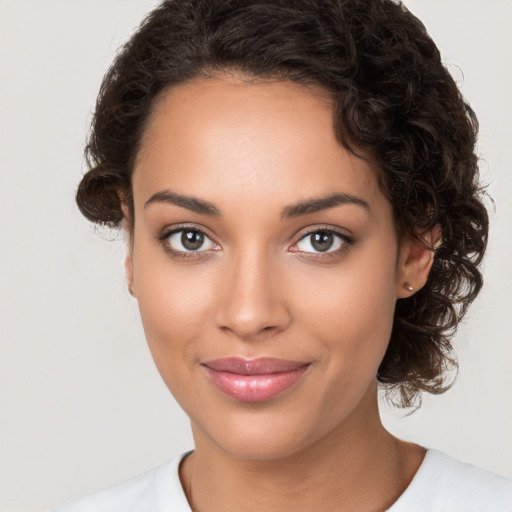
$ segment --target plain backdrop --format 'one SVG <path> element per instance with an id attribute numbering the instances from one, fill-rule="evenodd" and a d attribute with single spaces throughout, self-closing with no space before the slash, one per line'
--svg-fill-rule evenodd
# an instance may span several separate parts
<path id="1" fill-rule="evenodd" d="M 163 385 L 147 350 L 135 301 L 127 293 L 123 271 L 124 245 L 119 236 L 108 231 L 98 233 L 78 214 L 73 195 L 84 168 L 83 147 L 99 83 L 117 48 L 156 2 L 148 0 L 0 0 L 0 259 L 1 350 L 0 357 L 0 510 L 4 512 L 42 511 L 148 469 L 193 446 L 188 421 Z M 510 399 L 512 384 L 512 298 L 512 219 L 511 126 L 512 0 L 408 0 L 404 3 L 422 19 L 441 49 L 445 62 L 480 118 L 481 130 L 479 149 L 483 177 L 496 204 L 485 272 L 486 285 L 456 337 L 461 370 L 455 386 L 445 396 L 425 396 L 422 409 L 410 416 L 382 404 L 384 422 L 393 433 L 512 478 L 512 407 Z"/>

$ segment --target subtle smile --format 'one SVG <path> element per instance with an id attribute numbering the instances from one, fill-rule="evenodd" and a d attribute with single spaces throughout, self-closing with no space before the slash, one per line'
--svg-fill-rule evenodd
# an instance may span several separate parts
<path id="1" fill-rule="evenodd" d="M 272 358 L 261 358 L 250 360 L 237 357 L 230 357 L 203 362 L 202 365 L 210 381 L 224 394 L 236 400 L 247 402 L 259 402 L 268 400 L 282 393 L 300 380 L 309 367 L 311 363 Z"/>

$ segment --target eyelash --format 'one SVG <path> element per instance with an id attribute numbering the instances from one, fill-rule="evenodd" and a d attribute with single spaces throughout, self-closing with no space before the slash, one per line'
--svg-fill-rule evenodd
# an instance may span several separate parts
<path id="1" fill-rule="evenodd" d="M 301 241 L 314 234 L 319 233 L 325 233 L 334 235 L 340 239 L 342 244 L 341 247 L 333 251 L 323 252 L 309 252 L 291 251 L 296 252 L 302 257 L 312 260 L 325 260 L 339 257 L 347 252 L 355 242 L 354 238 L 353 238 L 338 230 L 331 227 L 316 227 L 303 233 L 294 245 L 296 245 Z"/>
<path id="2" fill-rule="evenodd" d="M 331 227 L 316 227 L 302 234 L 294 246 L 309 236 L 318 233 L 325 233 L 332 234 L 340 238 L 342 243 L 341 247 L 333 251 L 321 252 L 303 252 L 295 250 L 290 252 L 296 252 L 302 257 L 315 260 L 320 259 L 324 260 L 340 256 L 348 251 L 355 241 L 354 239 L 346 234 Z M 179 225 L 163 232 L 158 238 L 159 243 L 161 244 L 165 252 L 173 258 L 177 260 L 198 259 L 208 257 L 209 250 L 203 251 L 178 251 L 171 248 L 168 242 L 169 237 L 173 235 L 187 230 L 204 235 L 206 238 L 211 239 L 204 231 L 195 227 L 186 225 Z"/>
<path id="3" fill-rule="evenodd" d="M 169 230 L 164 231 L 158 238 L 158 240 L 166 253 L 170 255 L 173 259 L 180 260 L 194 259 L 197 260 L 208 256 L 206 251 L 178 251 L 170 247 L 168 243 L 168 238 L 174 234 L 186 231 L 190 231 L 202 234 L 209 239 L 208 235 L 202 230 L 192 226 L 186 225 L 178 225 Z"/>

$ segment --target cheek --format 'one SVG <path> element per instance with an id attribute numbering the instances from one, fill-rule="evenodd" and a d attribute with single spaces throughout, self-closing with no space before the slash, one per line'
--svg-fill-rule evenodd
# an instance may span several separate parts
<path id="1" fill-rule="evenodd" d="M 383 258 L 377 264 L 372 257 L 366 260 L 363 255 L 346 260 L 346 264 L 329 272 L 302 273 L 301 286 L 296 291 L 297 295 L 302 288 L 301 300 L 296 303 L 297 310 L 296 315 L 300 329 L 307 331 L 309 336 L 314 336 L 320 341 L 329 357 L 345 367 L 378 366 L 385 352 L 391 333 L 395 304 L 395 269 L 394 256 Z"/>
<path id="2" fill-rule="evenodd" d="M 208 284 L 209 274 L 203 265 L 180 265 L 170 261 L 167 255 L 154 254 L 156 251 L 142 247 L 134 255 L 134 278 L 136 294 L 147 341 L 156 365 L 167 383 L 169 376 L 181 371 L 178 362 L 191 366 L 195 363 L 195 348 L 207 322 L 210 306 L 215 299 L 214 288 Z"/>
<path id="3" fill-rule="evenodd" d="M 315 347 L 315 355 L 318 356 L 319 382 L 315 392 L 322 395 L 322 410 L 330 410 L 329 421 L 335 422 L 347 416 L 360 402 L 374 382 L 377 371 L 388 345 L 392 327 L 395 302 L 394 289 L 394 260 L 386 261 L 382 266 L 369 268 L 364 265 L 361 259 L 356 259 L 354 263 L 340 268 L 335 272 L 321 276 L 317 273 L 308 280 L 304 274 L 302 288 L 310 292 L 301 294 L 302 300 L 297 302 L 296 318 L 297 320 L 296 331 L 302 333 L 301 338 L 312 341 Z M 313 394 L 307 398 L 312 405 L 317 402 Z"/>

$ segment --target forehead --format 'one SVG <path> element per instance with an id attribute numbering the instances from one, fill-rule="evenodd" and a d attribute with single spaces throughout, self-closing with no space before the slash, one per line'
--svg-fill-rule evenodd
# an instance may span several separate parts
<path id="1" fill-rule="evenodd" d="M 284 81 L 250 83 L 231 74 L 214 78 L 197 80 L 187 84 L 169 88 L 158 99 L 154 106 L 134 169 L 133 184 L 135 202 L 141 202 L 160 190 L 171 189 L 180 193 L 190 193 L 220 203 L 238 198 L 243 201 L 256 197 L 264 197 L 267 202 L 286 203 L 305 197 L 326 194 L 335 190 L 356 195 L 364 195 L 365 200 L 372 201 L 382 196 L 378 182 L 379 167 L 371 158 L 364 161 L 343 148 L 336 139 L 333 129 L 333 108 L 325 93 Z"/>

